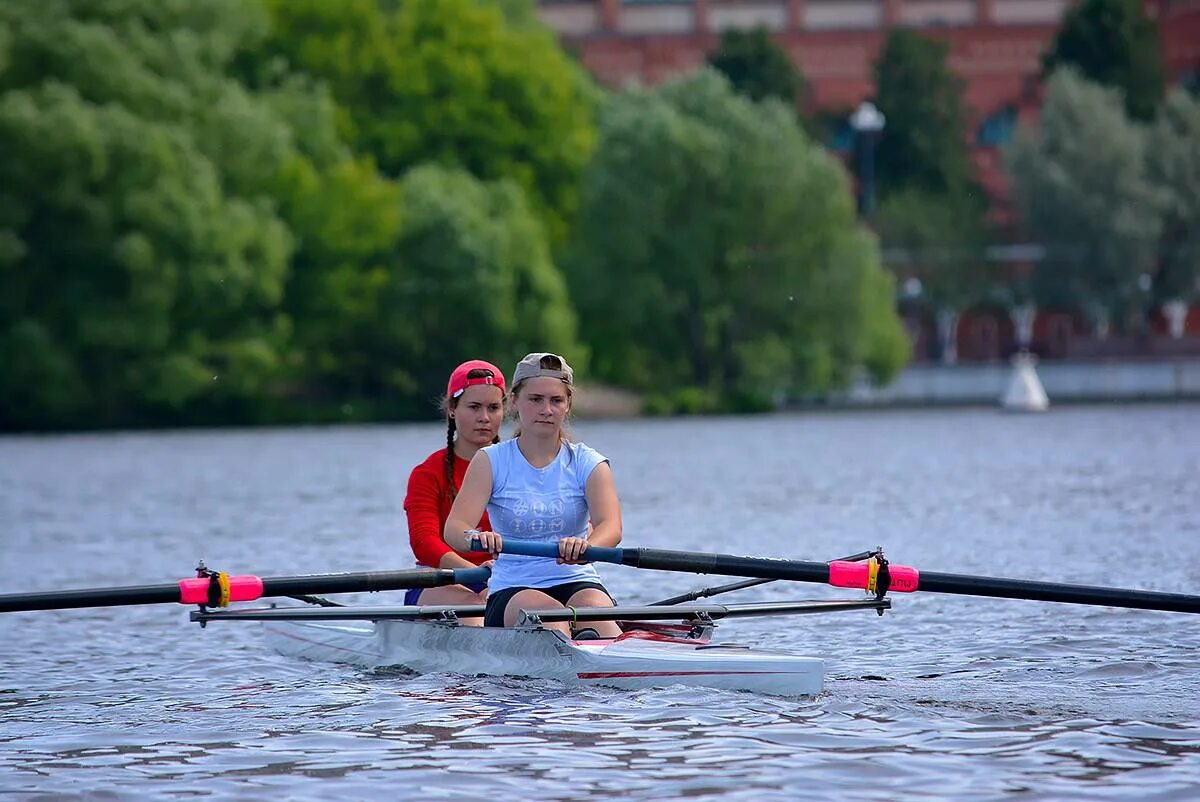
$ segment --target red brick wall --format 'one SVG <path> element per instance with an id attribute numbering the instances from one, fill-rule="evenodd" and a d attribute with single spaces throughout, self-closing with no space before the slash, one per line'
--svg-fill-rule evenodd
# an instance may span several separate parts
<path id="1" fill-rule="evenodd" d="M 559 0 L 542 3 L 543 15 L 553 23 L 562 9 L 592 15 L 593 24 L 587 32 L 562 35 L 566 43 L 579 54 L 583 64 L 604 84 L 617 87 L 634 80 L 652 85 L 697 69 L 720 39 L 713 25 L 719 14 L 757 9 L 782 22 L 772 34 L 804 71 L 809 86 L 803 103 L 809 111 L 847 109 L 873 94 L 872 67 L 890 23 L 903 18 L 921 0 L 879 0 L 879 22 L 868 27 L 817 30 L 804 28 L 805 8 L 821 5 L 818 0 L 687 0 L 674 3 L 623 3 L 619 0 Z M 965 100 L 971 115 L 968 129 L 978 176 L 994 200 L 994 215 L 1001 223 L 1010 220 L 1006 183 L 997 149 L 978 145 L 974 140 L 979 123 L 1008 104 L 1016 107 L 1023 123 L 1035 118 L 1040 100 L 1037 81 L 1041 56 L 1056 34 L 1058 21 L 1001 25 L 994 18 L 1010 19 L 1019 2 L 1022 8 L 1043 8 L 1042 17 L 1052 18 L 1061 4 L 1058 0 L 975 0 L 973 24 L 923 27 L 923 33 L 950 42 L 950 63 L 966 81 Z M 1146 0 L 1149 12 L 1158 18 L 1169 79 L 1176 80 L 1190 72 L 1200 72 L 1200 0 Z M 626 33 L 623 22 L 645 14 L 668 14 L 686 29 L 658 34 Z"/>
<path id="2" fill-rule="evenodd" d="M 1189 74 L 1200 74 L 1200 0 L 1150 0 L 1147 4 L 1149 12 L 1157 18 L 1168 81 L 1177 81 Z"/>

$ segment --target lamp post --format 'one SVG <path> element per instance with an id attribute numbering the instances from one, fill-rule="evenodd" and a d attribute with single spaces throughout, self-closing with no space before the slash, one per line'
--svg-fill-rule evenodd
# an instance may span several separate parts
<path id="1" fill-rule="evenodd" d="M 849 120 L 850 126 L 854 131 L 859 160 L 859 213 L 864 217 L 869 217 L 873 211 L 874 179 L 874 149 L 877 136 L 883 129 L 886 123 L 885 115 L 870 101 L 863 101 L 852 114 Z"/>

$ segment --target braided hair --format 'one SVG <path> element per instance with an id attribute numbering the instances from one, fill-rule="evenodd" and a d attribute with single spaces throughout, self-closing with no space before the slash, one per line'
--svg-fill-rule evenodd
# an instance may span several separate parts
<path id="1" fill-rule="evenodd" d="M 444 472 L 448 497 L 452 502 L 456 497 L 458 488 L 455 484 L 454 477 L 454 466 L 455 456 L 454 447 L 457 429 L 455 419 L 450 413 L 458 406 L 459 398 L 445 397 L 441 403 L 447 420 L 446 449 L 444 464 Z M 494 377 L 493 371 L 482 368 L 471 369 L 467 374 L 467 379 L 474 379 Z M 492 439 L 493 444 L 500 442 L 500 438 L 497 436 Z"/>

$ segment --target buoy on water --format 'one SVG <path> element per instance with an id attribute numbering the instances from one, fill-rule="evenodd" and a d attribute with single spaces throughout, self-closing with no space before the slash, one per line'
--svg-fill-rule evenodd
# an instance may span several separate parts
<path id="1" fill-rule="evenodd" d="M 1036 371 L 1036 356 L 1026 352 L 1014 354 L 1012 361 L 1013 368 L 1006 391 L 1001 399 L 1001 406 L 1005 411 L 1024 412 L 1036 412 L 1045 411 L 1049 405 L 1049 400 Z"/>

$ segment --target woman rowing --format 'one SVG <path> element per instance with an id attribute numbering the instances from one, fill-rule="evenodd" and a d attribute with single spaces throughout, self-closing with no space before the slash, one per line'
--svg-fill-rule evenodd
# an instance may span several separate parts
<path id="1" fill-rule="evenodd" d="M 562 356 L 533 352 L 519 362 L 512 377 L 512 398 L 519 424 L 516 438 L 480 449 L 471 462 L 444 528 L 445 541 L 455 549 L 467 549 L 476 537 L 484 550 L 500 555 L 494 562 L 484 626 L 514 626 L 522 609 L 612 606 L 613 602 L 592 565 L 583 563 L 589 545 L 614 547 L 622 540 L 621 510 L 608 460 L 594 449 L 570 439 L 564 428 L 573 401 L 573 370 Z M 525 539 L 558 541 L 558 559 L 500 554 L 504 535 Z M 615 637 L 621 633 L 615 622 L 600 622 L 593 627 L 599 637 Z M 549 623 L 545 624 L 571 635 L 567 623 Z M 490 531 L 484 517 L 485 510 L 497 531 Z"/>
<path id="2" fill-rule="evenodd" d="M 469 568 L 491 561 L 492 555 L 486 551 L 456 550 L 449 547 L 442 536 L 446 521 L 470 461 L 482 447 L 499 442 L 499 432 L 504 416 L 505 384 L 502 372 L 492 364 L 481 360 L 472 360 L 457 366 L 448 380 L 446 395 L 441 404 L 447 424 L 446 447 L 434 452 L 411 472 L 404 506 L 407 516 L 411 547 L 419 565 L 445 569 Z M 408 590 L 404 604 L 482 605 L 487 593 L 486 583 Z M 478 625 L 483 622 L 477 619 L 463 619 L 463 623 Z M 486 514 L 480 524 L 488 527 Z"/>

